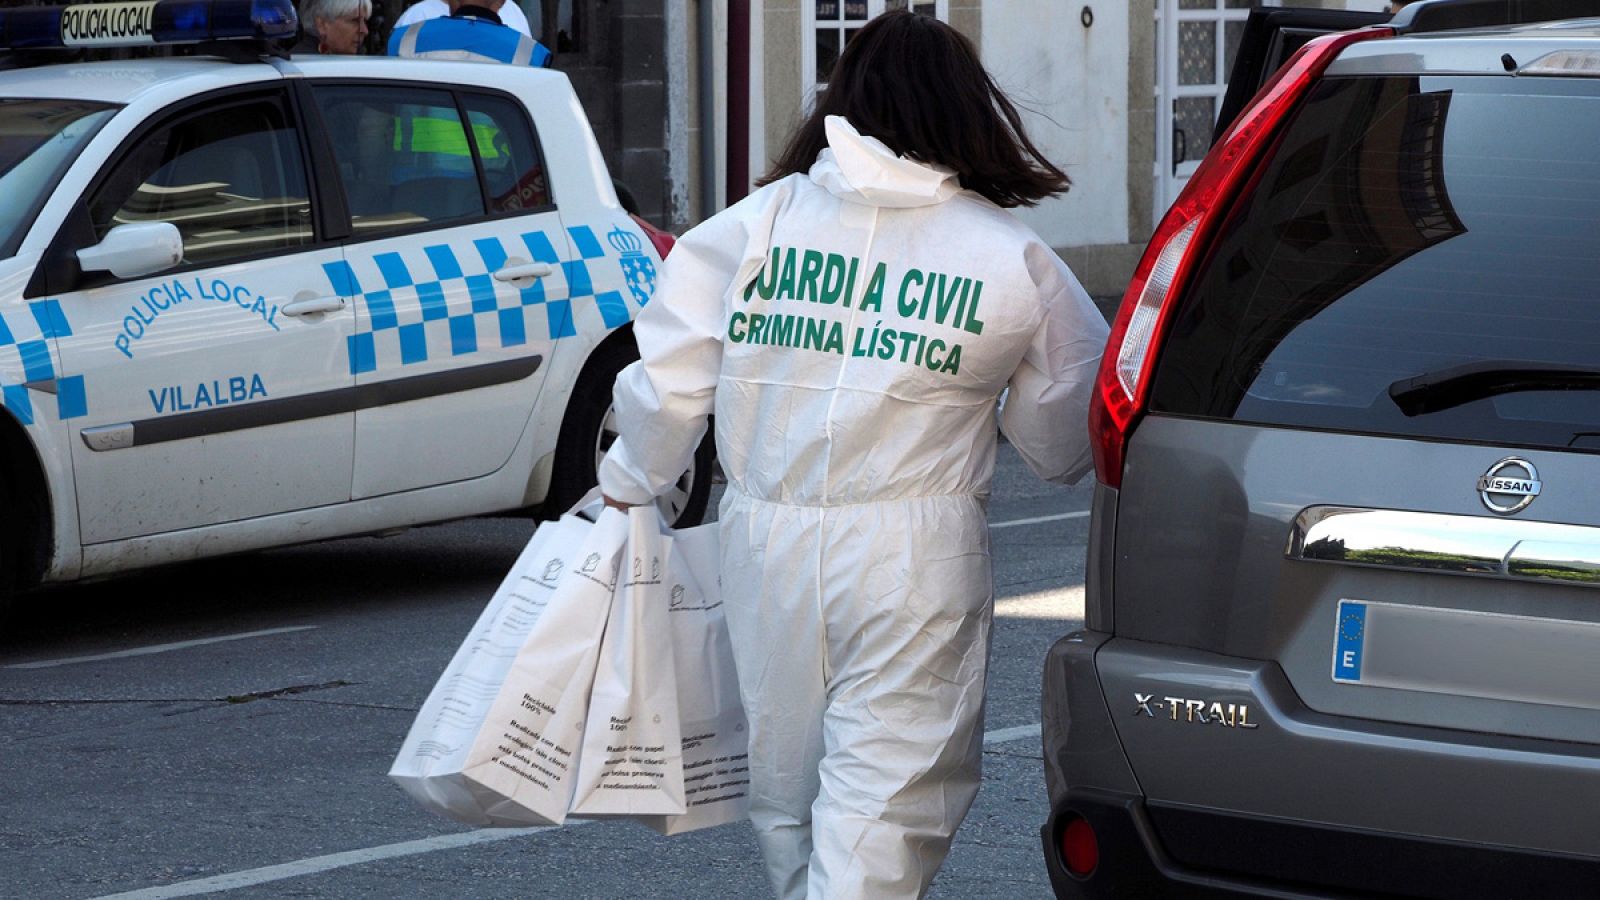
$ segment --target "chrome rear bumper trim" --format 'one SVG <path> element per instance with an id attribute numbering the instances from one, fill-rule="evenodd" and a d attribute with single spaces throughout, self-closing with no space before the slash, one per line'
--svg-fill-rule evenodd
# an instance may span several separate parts
<path id="1" fill-rule="evenodd" d="M 1293 522 L 1285 554 L 1289 559 L 1429 571 L 1600 587 L 1600 528 L 1571 525 L 1444 514 L 1315 505 L 1302 511 Z"/>

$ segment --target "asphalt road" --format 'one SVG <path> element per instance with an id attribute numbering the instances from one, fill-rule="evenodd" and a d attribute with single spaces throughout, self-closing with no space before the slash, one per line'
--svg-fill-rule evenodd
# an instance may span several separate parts
<path id="1" fill-rule="evenodd" d="M 470 829 L 433 816 L 411 803 L 385 776 L 418 706 L 534 527 L 526 520 L 493 517 L 418 529 L 394 537 L 351 539 L 200 563 L 35 595 L 0 639 L 0 898 L 180 897 L 222 892 L 234 898 L 652 898 L 768 896 L 751 831 L 742 823 L 669 839 L 627 823 L 586 823 L 528 833 Z M 947 898 L 1042 898 L 1050 896 L 1037 835 L 1046 813 L 1037 727 L 1041 661 L 1051 641 L 1080 625 L 1089 488 L 1057 488 L 1032 479 L 1011 449 L 1004 447 L 990 510 L 998 598 L 987 717 L 984 785 L 932 894 Z"/>

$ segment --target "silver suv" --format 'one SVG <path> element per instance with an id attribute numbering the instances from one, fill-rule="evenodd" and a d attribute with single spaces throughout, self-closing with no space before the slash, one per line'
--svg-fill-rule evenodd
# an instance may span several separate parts
<path id="1" fill-rule="evenodd" d="M 1254 896 L 1600 897 L 1600 2 L 1438 0 L 1413 5 L 1388 24 L 1316 38 L 1291 59 L 1229 127 L 1155 234 L 1114 323 L 1091 417 L 1098 473 L 1090 548 L 1086 629 L 1058 642 L 1044 666 L 1044 747 L 1052 814 L 1042 833 L 1053 884 L 1061 897 Z"/>

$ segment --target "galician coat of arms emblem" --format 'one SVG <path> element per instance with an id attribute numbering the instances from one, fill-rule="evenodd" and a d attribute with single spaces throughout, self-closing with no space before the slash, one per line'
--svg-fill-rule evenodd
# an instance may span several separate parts
<path id="1" fill-rule="evenodd" d="M 620 253 L 620 265 L 630 292 L 638 305 L 644 306 L 653 294 L 656 282 L 656 266 L 653 260 L 642 252 L 643 240 L 636 234 L 624 230 L 619 227 L 607 234 L 608 243 Z"/>

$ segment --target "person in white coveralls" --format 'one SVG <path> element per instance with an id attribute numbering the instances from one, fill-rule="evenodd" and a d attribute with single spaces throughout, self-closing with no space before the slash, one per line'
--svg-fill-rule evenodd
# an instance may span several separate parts
<path id="1" fill-rule="evenodd" d="M 999 426 L 1035 473 L 1052 481 L 1073 482 L 1091 466 L 1085 412 L 1108 327 L 1072 273 L 1037 235 L 1005 210 L 1067 190 L 1070 181 L 1029 142 L 1013 107 L 984 71 L 970 42 L 936 19 L 895 11 L 872 20 L 849 42 L 819 100 L 760 190 L 684 235 L 665 263 L 658 291 L 636 320 L 641 360 L 619 375 L 614 394 L 620 435 L 600 467 L 600 487 L 614 506 L 645 504 L 679 478 L 714 412 L 717 449 L 729 483 L 719 511 L 725 609 L 750 724 L 751 815 L 775 892 L 782 898 L 887 898 L 920 896 L 930 885 L 979 786 L 985 674 L 993 609 L 986 508 L 996 451 L 996 400 L 1009 387 Z"/>

